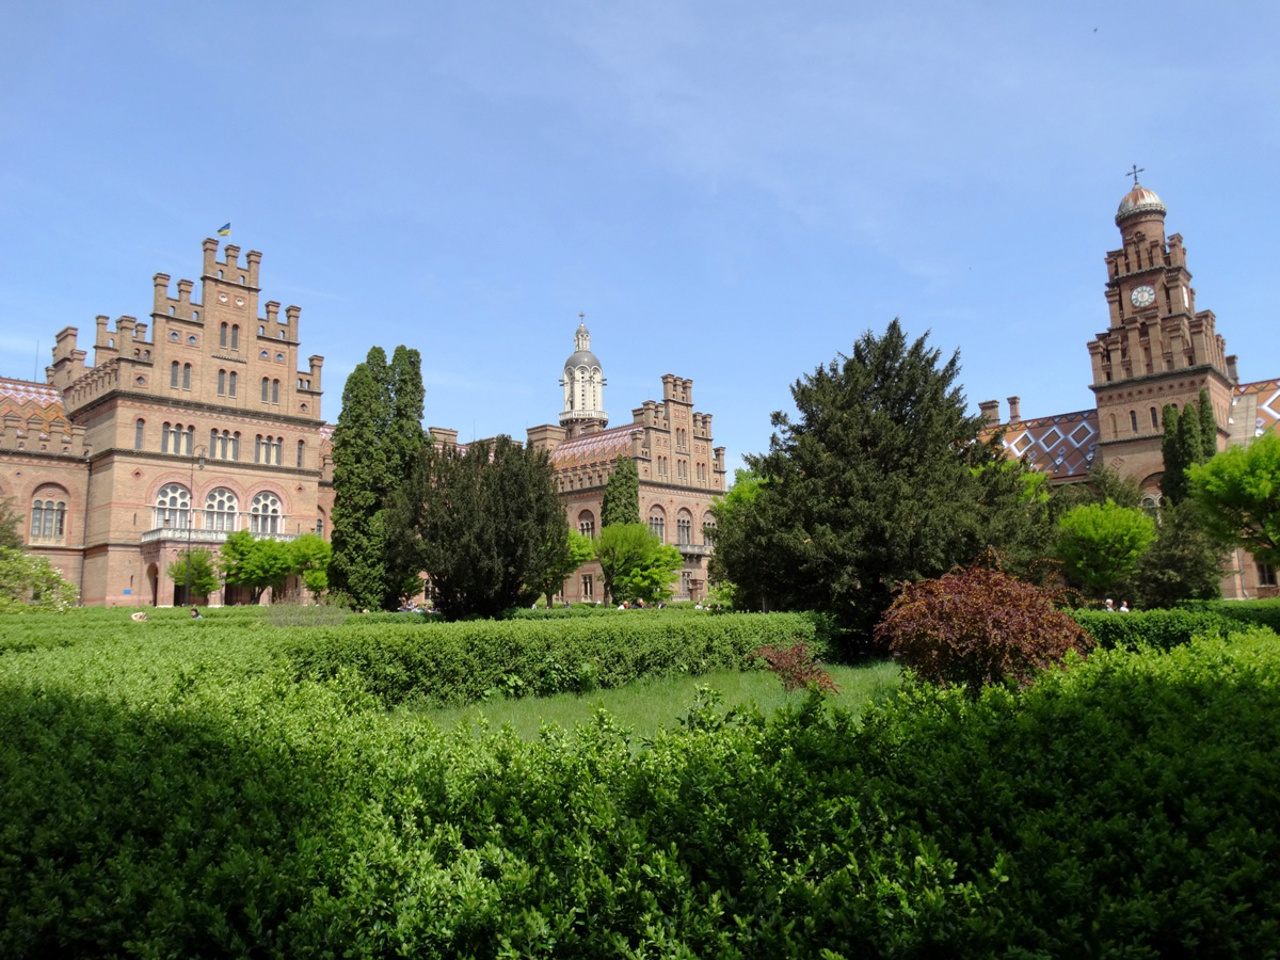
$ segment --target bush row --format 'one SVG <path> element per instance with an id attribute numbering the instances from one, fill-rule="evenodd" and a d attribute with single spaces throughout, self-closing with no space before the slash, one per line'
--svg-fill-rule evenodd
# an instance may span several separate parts
<path id="1" fill-rule="evenodd" d="M 619 687 L 638 679 L 751 667 L 753 651 L 763 645 L 802 640 L 818 648 L 812 619 L 800 614 L 741 614 L 702 616 L 636 611 L 632 615 L 548 620 L 480 621 L 424 625 L 347 622 L 343 627 L 300 632 L 287 648 L 298 679 L 326 680 L 342 675 L 357 676 L 385 707 L 413 700 L 434 705 L 462 705 L 500 693 L 508 695 L 543 695 Z"/>
<path id="2" fill-rule="evenodd" d="M 1271 956 L 1280 951 L 1280 727 L 1280 641 L 1272 634 L 1193 642 L 1167 653 L 1104 650 L 1021 693 L 991 689 L 979 699 L 917 687 L 858 721 L 815 701 L 770 723 L 757 716 L 726 719 L 704 701 L 678 727 L 641 747 L 603 714 L 570 737 L 551 732 L 532 744 L 500 731 L 440 730 L 413 715 L 388 716 L 354 676 L 292 683 L 282 662 L 254 654 L 251 639 L 233 633 L 218 662 L 199 662 L 196 631 L 141 644 L 39 651 L 0 659 L 0 891 L 2 956 L 553 957 L 1204 957 Z"/>
<path id="3" fill-rule="evenodd" d="M 1233 627 L 1233 622 L 1212 609 L 1158 609 L 1124 613 L 1093 610 L 1078 610 L 1071 612 L 1077 622 L 1087 630 L 1101 648 L 1108 649 L 1143 649 L 1168 650 L 1187 643 L 1195 636 L 1225 636 Z"/>

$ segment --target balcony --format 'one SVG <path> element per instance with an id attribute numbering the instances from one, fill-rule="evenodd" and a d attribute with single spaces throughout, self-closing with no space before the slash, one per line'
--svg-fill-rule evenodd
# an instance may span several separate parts
<path id="1" fill-rule="evenodd" d="M 707 544 L 675 544 L 681 554 L 687 557 L 698 557 L 709 556 L 712 551 L 712 547 Z"/>
<path id="2" fill-rule="evenodd" d="M 167 541 L 185 544 L 189 542 L 193 545 L 222 545 L 232 531 L 224 530 L 188 529 L 184 527 L 170 527 L 166 526 L 145 531 L 140 538 L 141 543 L 163 542 Z M 293 541 L 303 534 L 273 533 L 275 534 L 254 534 L 260 538 L 268 538 L 283 541 Z"/>

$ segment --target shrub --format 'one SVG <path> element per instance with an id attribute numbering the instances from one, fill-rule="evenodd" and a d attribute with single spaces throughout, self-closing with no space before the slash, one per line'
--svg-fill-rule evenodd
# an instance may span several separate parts
<path id="1" fill-rule="evenodd" d="M 1232 623 L 1228 618 L 1210 610 L 1195 610 L 1173 609 L 1120 613 L 1097 610 L 1076 610 L 1071 614 L 1102 648 L 1135 650 L 1146 649 L 1166 651 L 1185 644 L 1197 636 L 1225 637 Z"/>
<path id="2" fill-rule="evenodd" d="M 816 660 L 807 643 L 801 641 L 788 646 L 778 645 L 766 645 L 757 649 L 754 655 L 766 661 L 769 667 L 779 678 L 788 693 L 803 689 L 822 694 L 839 694 L 839 688 L 820 661 Z"/>
<path id="3" fill-rule="evenodd" d="M 1083 654 L 1093 645 L 1087 633 L 1068 614 L 1055 610 L 1050 597 L 1034 586 L 1018 580 L 997 569 L 975 564 L 967 569 L 905 586 L 875 630 L 876 640 L 885 644 L 923 679 L 940 684 L 966 686 L 974 693 L 983 686 L 1009 678 L 1025 686 L 1038 671 L 1061 661 L 1070 649 Z"/>

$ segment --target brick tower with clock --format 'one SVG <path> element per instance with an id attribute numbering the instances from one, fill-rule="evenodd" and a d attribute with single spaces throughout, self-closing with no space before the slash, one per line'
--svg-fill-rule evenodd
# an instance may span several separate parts
<path id="1" fill-rule="evenodd" d="M 1089 343 L 1098 420 L 1097 455 L 1105 465 L 1138 480 L 1145 492 L 1157 494 L 1163 467 L 1161 451 L 1164 405 L 1172 403 L 1180 409 L 1198 400 L 1200 390 L 1207 390 L 1218 426 L 1217 447 L 1226 449 L 1237 358 L 1225 354 L 1225 340 L 1215 332 L 1215 315 L 1210 311 L 1197 311 L 1181 235 L 1164 236 L 1166 209 L 1159 196 L 1137 182 L 1136 170 L 1134 187 L 1122 199 L 1115 217 L 1123 247 L 1107 253 L 1109 328 Z"/>

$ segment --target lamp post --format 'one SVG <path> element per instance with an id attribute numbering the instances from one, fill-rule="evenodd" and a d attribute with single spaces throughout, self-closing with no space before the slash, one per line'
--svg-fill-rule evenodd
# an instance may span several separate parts
<path id="1" fill-rule="evenodd" d="M 202 471 L 205 465 L 205 455 L 208 449 L 206 445 L 198 444 L 192 452 L 189 492 L 190 497 L 187 522 L 187 547 L 185 567 L 186 578 L 186 593 L 185 600 L 189 605 L 192 601 L 192 547 L 194 523 L 195 497 L 194 481 L 197 465 Z"/>

